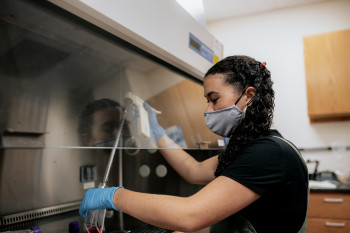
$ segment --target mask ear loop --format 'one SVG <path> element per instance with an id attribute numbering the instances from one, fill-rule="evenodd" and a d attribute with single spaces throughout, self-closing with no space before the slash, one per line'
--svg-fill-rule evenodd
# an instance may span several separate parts
<path id="1" fill-rule="evenodd" d="M 245 91 L 248 89 L 246 88 L 242 93 L 240 97 L 239 97 L 235 103 L 236 106 L 237 104 L 242 97 L 245 93 Z"/>
<path id="2" fill-rule="evenodd" d="M 244 119 L 246 115 L 246 111 L 248 106 L 253 100 L 255 98 L 255 94 L 251 99 L 249 102 L 248 100 L 248 102 L 244 108 L 243 110 L 242 117 Z"/>

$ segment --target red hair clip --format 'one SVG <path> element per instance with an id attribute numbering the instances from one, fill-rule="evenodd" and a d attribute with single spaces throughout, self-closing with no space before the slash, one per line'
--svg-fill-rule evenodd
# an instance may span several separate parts
<path id="1" fill-rule="evenodd" d="M 260 62 L 260 69 L 264 69 L 266 66 L 266 62 L 262 62 L 261 64 Z"/>

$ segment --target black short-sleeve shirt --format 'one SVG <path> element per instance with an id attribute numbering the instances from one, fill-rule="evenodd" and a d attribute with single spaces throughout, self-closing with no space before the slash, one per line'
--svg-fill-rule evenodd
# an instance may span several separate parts
<path id="1" fill-rule="evenodd" d="M 260 195 L 259 199 L 244 209 L 239 213 L 249 220 L 258 233 L 271 232 L 282 232 L 286 233 L 293 232 L 298 232 L 302 225 L 306 216 L 308 193 L 308 176 L 298 155 L 293 148 L 281 140 L 272 136 L 277 136 L 282 137 L 278 131 L 271 129 L 268 135 L 259 137 L 240 150 L 233 162 L 223 171 L 221 175 L 231 178 L 245 186 Z"/>

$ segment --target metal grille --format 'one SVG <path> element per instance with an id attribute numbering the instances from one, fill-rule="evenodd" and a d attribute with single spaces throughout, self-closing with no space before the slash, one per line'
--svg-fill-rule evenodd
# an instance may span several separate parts
<path id="1" fill-rule="evenodd" d="M 141 228 L 137 229 L 131 231 L 130 233 L 170 233 L 174 232 L 166 229 L 165 229 L 149 225 L 145 226 Z"/>
<path id="2" fill-rule="evenodd" d="M 80 200 L 79 202 L 76 202 L 48 207 L 20 213 L 4 216 L 1 217 L 0 222 L 0 227 L 8 225 L 22 222 L 26 221 L 40 218 L 58 214 L 67 212 L 79 209 L 80 204 Z"/>
<path id="3" fill-rule="evenodd" d="M 146 225 L 144 226 L 133 230 L 127 231 L 123 230 L 125 231 L 119 230 L 109 232 L 112 233 L 119 233 L 123 232 L 136 233 L 172 233 L 174 232 L 166 229 L 165 229 L 157 227 L 150 225 Z"/>

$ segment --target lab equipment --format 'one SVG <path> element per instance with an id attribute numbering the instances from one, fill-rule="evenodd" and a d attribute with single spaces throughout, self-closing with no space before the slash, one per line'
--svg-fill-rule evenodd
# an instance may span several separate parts
<path id="1" fill-rule="evenodd" d="M 126 108 L 125 107 L 122 111 L 122 119 L 119 126 L 118 127 L 118 131 L 114 145 L 112 150 L 111 151 L 109 159 L 105 172 L 102 184 L 99 185 L 100 188 L 105 188 L 107 183 L 110 171 L 115 155 L 116 150 L 118 146 L 122 130 L 124 126 L 126 118 L 127 112 Z"/>
<path id="2" fill-rule="evenodd" d="M 153 128 L 152 119 L 151 113 L 152 114 L 160 114 L 161 112 L 153 108 L 146 103 L 145 103 L 143 99 L 129 91 L 125 96 L 124 102 L 127 107 L 127 118 L 129 122 L 131 122 L 130 126 L 130 130 L 135 140 L 136 146 L 140 148 L 156 148 L 155 142 L 159 140 L 161 136 L 163 136 L 162 131 L 164 129 L 159 126 L 157 122 L 155 122 L 158 127 L 154 129 L 150 127 L 150 122 Z M 158 134 L 154 134 L 155 130 Z M 162 134 L 160 137 L 159 134 Z"/>
<path id="3" fill-rule="evenodd" d="M 134 117 L 133 122 L 138 129 L 141 134 L 147 137 L 150 137 L 150 129 L 149 124 L 148 113 L 145 109 L 143 105 L 144 101 L 139 97 L 130 92 L 128 92 L 125 97 L 125 103 L 131 104 L 128 106 L 132 107 L 132 111 L 131 112 L 133 119 Z"/>
<path id="4" fill-rule="evenodd" d="M 159 125 L 157 119 L 156 115 L 156 111 L 149 105 L 146 103 L 144 103 L 144 108 L 146 108 L 149 114 L 150 115 L 146 118 L 148 119 L 150 124 L 152 125 L 151 129 L 152 135 L 153 136 L 155 141 L 157 141 L 162 137 L 164 136 L 165 132 L 164 128 Z"/>
<path id="5" fill-rule="evenodd" d="M 105 216 L 105 210 L 95 210 L 93 211 L 87 211 L 85 220 L 85 224 L 86 230 L 90 233 L 101 233 L 103 229 L 104 220 Z"/>
<path id="6" fill-rule="evenodd" d="M 75 221 L 71 222 L 69 224 L 69 233 L 79 233 L 79 227 L 80 229 L 79 222 Z"/>
<path id="7" fill-rule="evenodd" d="M 94 232 L 102 233 L 104 224 L 104 221 L 106 213 L 106 209 L 98 209 L 100 210 L 95 210 L 87 211 L 87 215 L 85 219 L 85 226 L 89 233 L 96 233 Z M 99 188 L 105 188 L 107 183 L 111 168 L 115 155 L 116 150 L 118 146 L 122 130 L 124 126 L 126 118 L 127 112 L 127 105 L 126 108 L 123 108 L 122 113 L 122 119 L 118 127 L 118 131 L 114 145 L 112 150 L 111 151 L 108 163 L 105 172 L 104 176 L 103 181 L 99 186 Z"/>

